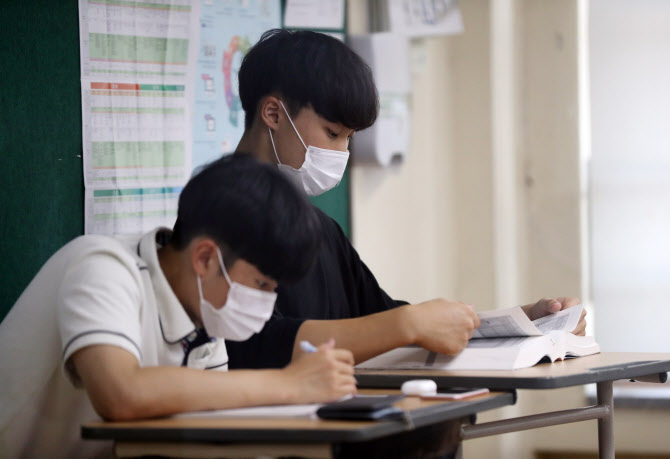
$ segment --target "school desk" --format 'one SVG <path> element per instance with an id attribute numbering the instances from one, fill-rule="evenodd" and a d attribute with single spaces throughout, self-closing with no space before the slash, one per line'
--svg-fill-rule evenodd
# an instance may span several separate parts
<path id="1" fill-rule="evenodd" d="M 91 422 L 82 426 L 82 438 L 114 440 L 117 457 L 156 455 L 168 457 L 222 457 L 231 458 L 265 456 L 285 456 L 319 458 L 346 457 L 397 457 L 430 450 L 441 454 L 457 450 L 460 427 L 471 416 L 479 412 L 513 404 L 515 400 L 514 390 L 486 394 L 460 401 L 445 401 L 423 400 L 417 397 L 407 397 L 394 404 L 404 410 L 404 418 L 397 420 L 363 421 L 324 420 L 312 417 L 273 418 L 228 418 L 220 416 L 190 418 L 178 417 L 128 422 Z M 398 394 L 398 390 L 361 390 L 361 394 Z"/>
<path id="2" fill-rule="evenodd" d="M 598 419 L 599 458 L 614 459 L 613 404 L 613 390 L 612 385 L 614 381 L 628 379 L 664 383 L 670 370 L 670 353 L 624 353 L 607 352 L 589 356 L 550 363 L 542 363 L 529 368 L 508 371 L 394 370 L 355 370 L 359 387 L 397 388 L 406 380 L 422 378 L 435 380 L 439 388 L 458 387 L 482 387 L 494 390 L 527 389 L 551 389 L 595 383 L 597 388 L 597 403 L 593 406 L 538 414 L 474 425 L 463 425 L 460 436 L 464 440 L 573 422 Z"/>

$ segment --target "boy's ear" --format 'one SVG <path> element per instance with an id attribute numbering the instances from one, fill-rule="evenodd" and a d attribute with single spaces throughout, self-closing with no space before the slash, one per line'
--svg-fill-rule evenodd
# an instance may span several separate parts
<path id="1" fill-rule="evenodd" d="M 199 277 L 203 278 L 207 278 L 213 275 L 217 275 L 219 270 L 218 256 L 216 252 L 216 244 L 212 239 L 204 238 L 194 241 L 193 249 L 191 253 L 191 262 L 194 270 Z"/>
<path id="2" fill-rule="evenodd" d="M 260 115 L 263 124 L 272 130 L 278 129 L 279 121 L 282 111 L 279 99 L 273 96 L 267 96 L 261 100 Z"/>

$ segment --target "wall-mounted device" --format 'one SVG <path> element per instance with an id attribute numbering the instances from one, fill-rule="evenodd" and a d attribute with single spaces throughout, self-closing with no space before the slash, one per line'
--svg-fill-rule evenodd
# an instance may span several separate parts
<path id="1" fill-rule="evenodd" d="M 411 83 L 409 64 L 409 45 L 407 36 L 384 32 L 360 35 L 352 35 L 348 37 L 348 45 L 362 57 L 372 70 L 379 93 L 380 105 L 379 117 L 373 126 L 354 135 L 351 148 L 353 160 L 357 164 L 371 164 L 385 166 L 402 163 L 408 154 L 410 143 L 411 119 L 409 106 Z"/>

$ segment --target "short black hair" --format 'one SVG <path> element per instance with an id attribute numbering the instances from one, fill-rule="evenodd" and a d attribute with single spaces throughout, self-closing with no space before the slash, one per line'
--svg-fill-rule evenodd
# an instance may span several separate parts
<path id="1" fill-rule="evenodd" d="M 292 117 L 305 107 L 311 107 L 315 112 L 329 121 L 339 123 L 350 129 L 357 131 L 370 127 L 376 120 L 379 109 L 378 95 L 371 69 L 359 56 L 342 42 L 326 34 L 308 31 L 291 31 L 283 29 L 272 29 L 264 33 L 243 59 L 239 72 L 239 94 L 245 114 L 245 128 L 251 128 L 259 101 L 264 97 L 275 92 L 280 93 Z"/>
<path id="2" fill-rule="evenodd" d="M 195 237 L 202 236 L 210 237 L 220 244 L 226 260 L 230 261 L 241 258 L 256 266 L 262 273 L 280 282 L 293 282 L 299 280 L 311 266 L 318 250 L 320 225 L 316 212 L 304 194 L 285 178 L 274 165 L 260 163 L 249 154 L 235 153 L 221 158 L 205 166 L 186 184 L 179 197 L 178 214 L 170 244 L 178 250 L 183 250 Z"/>

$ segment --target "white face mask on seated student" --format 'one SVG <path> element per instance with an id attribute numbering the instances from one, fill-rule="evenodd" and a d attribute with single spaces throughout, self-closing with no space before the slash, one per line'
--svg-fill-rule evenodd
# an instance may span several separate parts
<path id="1" fill-rule="evenodd" d="M 349 156 L 349 151 L 330 150 L 316 147 L 311 145 L 307 146 L 300 135 L 282 101 L 279 101 L 286 114 L 295 132 L 306 150 L 305 159 L 300 169 L 296 169 L 286 164 L 282 164 L 278 157 L 271 130 L 268 128 L 273 149 L 277 158 L 279 169 L 291 179 L 298 187 L 303 189 L 308 196 L 317 196 L 333 188 L 339 184 L 343 176 Z"/>
<path id="2" fill-rule="evenodd" d="M 268 292 L 246 286 L 231 280 L 225 268 L 220 250 L 217 246 L 217 255 L 224 275 L 230 287 L 225 304 L 219 309 L 214 308 L 212 304 L 203 297 L 200 277 L 196 276 L 198 289 L 200 297 L 200 311 L 204 328 L 210 336 L 220 337 L 233 341 L 245 341 L 255 333 L 259 332 L 270 318 L 272 314 L 277 296 L 276 292 Z"/>

